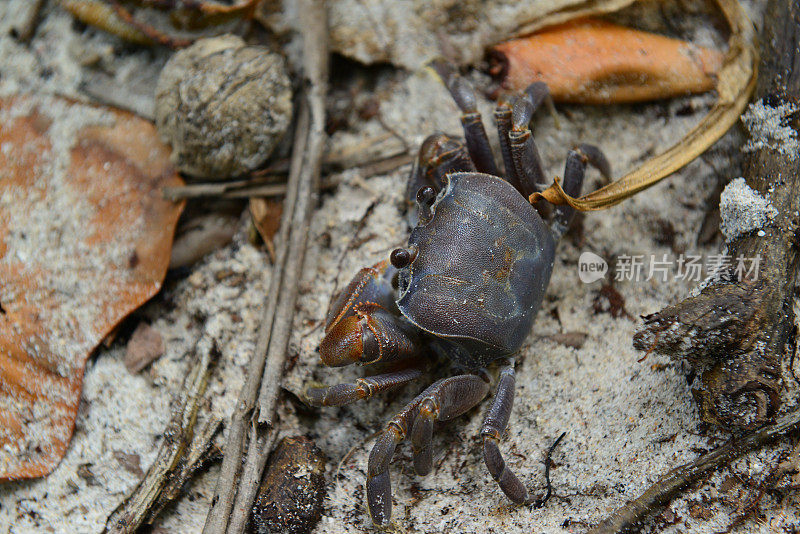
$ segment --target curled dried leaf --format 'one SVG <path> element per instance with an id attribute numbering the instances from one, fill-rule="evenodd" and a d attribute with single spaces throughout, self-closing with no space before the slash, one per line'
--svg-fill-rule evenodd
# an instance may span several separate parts
<path id="1" fill-rule="evenodd" d="M 495 46 L 491 51 L 495 72 L 502 80 L 503 87 L 515 91 L 523 91 L 531 82 L 540 81 L 546 83 L 555 101 L 591 104 L 601 104 L 642 101 L 708 91 L 714 87 L 716 74 L 722 63 L 722 54 L 714 50 L 700 47 L 688 42 L 621 26 L 600 20 L 584 19 L 552 27 L 528 37 L 505 42 Z"/>
<path id="2" fill-rule="evenodd" d="M 271 260 L 274 262 L 276 258 L 274 243 L 274 238 L 279 228 L 281 218 L 283 211 L 283 203 L 261 197 L 251 197 L 249 203 L 249 207 L 253 222 L 255 227 L 262 238 Z"/>
<path id="3" fill-rule="evenodd" d="M 554 204 L 568 204 L 578 210 L 585 211 L 604 209 L 612 206 L 648 188 L 688 164 L 710 147 L 736 123 L 751 97 L 756 85 L 758 57 L 753 26 L 740 4 L 735 0 L 716 0 L 731 30 L 728 49 L 719 72 L 716 88 L 719 97 L 711 110 L 701 121 L 674 146 L 647 161 L 639 168 L 606 186 L 579 198 L 571 197 L 564 192 L 557 178 L 545 192 L 532 194 L 529 201 L 534 202 L 543 198 Z"/>
<path id="4" fill-rule="evenodd" d="M 59 0 L 60 5 L 81 22 L 98 28 L 131 43 L 142 45 L 158 44 L 174 48 L 181 48 L 189 45 L 197 35 L 175 37 L 149 23 L 141 21 L 126 7 L 116 0 Z M 186 2 L 178 0 L 155 3 L 141 0 L 137 2 L 147 11 L 150 19 L 163 19 L 164 15 L 157 11 L 168 11 L 170 21 L 174 27 L 190 30 L 198 30 L 211 26 L 223 24 L 232 20 L 251 19 L 259 0 L 243 0 L 229 4 L 206 0 Z M 147 9 L 148 6 L 162 9 Z"/>
<path id="5" fill-rule="evenodd" d="M 159 141 L 152 124 L 128 113 L 82 105 L 64 99 L 23 96 L 0 100 L 0 281 L 0 465 L 0 480 L 37 477 L 49 473 L 63 456 L 72 433 L 79 401 L 85 363 L 90 353 L 121 320 L 159 290 L 169 261 L 172 235 L 183 205 L 162 199 L 161 186 L 182 184 L 169 160 L 169 149 Z"/>

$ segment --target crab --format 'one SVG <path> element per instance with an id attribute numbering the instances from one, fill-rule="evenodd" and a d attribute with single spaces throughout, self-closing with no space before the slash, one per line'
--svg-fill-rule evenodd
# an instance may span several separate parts
<path id="1" fill-rule="evenodd" d="M 365 496 L 373 524 L 386 525 L 391 519 L 391 488 L 389 465 L 398 444 L 409 436 L 412 445 L 414 469 L 418 475 L 427 475 L 432 470 L 434 422 L 453 419 L 479 404 L 489 391 L 492 377 L 487 368 L 499 364 L 496 392 L 481 428 L 485 465 L 505 495 L 515 503 L 541 504 L 506 464 L 498 446 L 509 422 L 515 391 L 515 357 L 528 335 L 548 285 L 554 262 L 556 244 L 574 214 L 573 207 L 540 203 L 534 206 L 526 199 L 545 187 L 545 174 L 529 125 L 534 113 L 549 94 L 546 84 L 533 83 L 511 103 L 502 100 L 494 111 L 506 175 L 501 178 L 477 107 L 474 88 L 444 61 L 432 63 L 460 109 L 465 141 L 438 132 L 423 142 L 407 188 L 419 207 L 407 246 L 393 250 L 388 260 L 360 270 L 332 304 L 319 352 L 325 366 L 384 364 L 387 372 L 332 386 L 312 385 L 305 390 L 306 400 L 313 406 L 339 406 L 367 398 L 420 379 L 432 354 L 449 359 L 462 372 L 434 382 L 406 405 L 383 429 L 369 456 Z M 588 162 L 609 176 L 609 163 L 599 148 L 583 144 L 568 153 L 562 188 L 573 197 L 579 195 Z"/>

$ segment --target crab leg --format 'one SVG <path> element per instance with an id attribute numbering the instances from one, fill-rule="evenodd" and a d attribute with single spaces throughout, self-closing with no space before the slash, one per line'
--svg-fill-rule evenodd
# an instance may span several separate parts
<path id="1" fill-rule="evenodd" d="M 481 116 L 477 109 L 475 90 L 469 82 L 463 78 L 446 62 L 442 60 L 435 60 L 431 64 L 435 71 L 439 74 L 457 105 L 462 112 L 461 121 L 469 153 L 478 171 L 496 176 L 499 174 Z"/>
<path id="2" fill-rule="evenodd" d="M 385 429 L 377 439 L 369 456 L 366 487 L 368 510 L 374 524 L 383 525 L 390 520 L 392 507 L 391 496 L 391 485 L 389 473 L 389 466 L 397 445 L 404 439 L 419 410 L 419 404 L 444 381 L 438 380 L 427 388 L 410 402 L 387 424 Z"/>
<path id="3" fill-rule="evenodd" d="M 512 127 L 512 106 L 507 102 L 503 101 L 498 104 L 494 112 L 494 117 L 499 139 L 501 153 L 505 169 L 506 180 L 519 191 L 522 192 L 522 187 L 520 179 L 516 171 L 509 141 L 509 133 Z"/>
<path id="4" fill-rule="evenodd" d="M 467 172 L 476 170 L 475 166 L 471 160 L 467 149 L 461 140 L 442 133 L 437 133 L 429 136 L 424 140 L 419 150 L 417 161 L 409 180 L 407 188 L 407 198 L 413 204 L 416 194 L 421 187 L 428 186 L 434 187 L 437 192 L 442 189 L 445 184 L 445 175 L 452 172 Z"/>
<path id="5" fill-rule="evenodd" d="M 509 420 L 513 404 L 515 387 L 515 380 L 514 361 L 510 360 L 508 364 L 501 369 L 496 395 L 484 421 L 481 433 L 483 437 L 483 450 L 485 463 L 491 475 L 498 483 L 501 489 L 509 499 L 516 503 L 523 503 L 528 502 L 528 493 L 527 489 L 512 471 L 507 467 L 499 450 L 498 443 L 506 428 Z"/>
<path id="6" fill-rule="evenodd" d="M 460 375 L 436 381 L 405 406 L 387 425 L 382 434 L 378 437 L 369 457 L 366 487 L 368 510 L 375 525 L 382 525 L 388 522 L 391 516 L 391 483 L 388 469 L 397 445 L 405 438 L 419 414 L 422 403 L 435 398 L 450 418 L 465 412 L 480 401 L 488 390 L 487 381 L 476 375 Z"/>
<path id="7" fill-rule="evenodd" d="M 586 166 L 588 162 L 598 169 L 607 178 L 610 174 L 610 165 L 602 151 L 594 145 L 582 144 L 576 149 L 570 151 L 566 159 L 563 184 L 564 191 L 569 195 L 575 197 L 579 196 L 584 179 Z M 565 204 L 556 206 L 552 226 L 553 232 L 559 237 L 563 234 L 574 214 L 574 208 Z"/>
<path id="8" fill-rule="evenodd" d="M 423 373 L 422 362 L 417 361 L 415 366 L 410 367 L 383 374 L 357 379 L 352 383 L 343 383 L 331 386 L 310 386 L 305 393 L 306 400 L 313 406 L 341 406 L 361 400 L 370 398 L 374 395 L 406 384 L 420 377 Z"/>
<path id="9" fill-rule="evenodd" d="M 523 95 L 521 95 L 514 101 L 511 119 L 511 130 L 507 133 L 514 170 L 521 185 L 521 194 L 526 197 L 542 188 L 546 182 L 542 161 L 530 130 L 529 125 L 535 112 L 544 100 L 549 97 L 549 91 L 545 83 L 537 82 L 528 87 Z"/>
<path id="10" fill-rule="evenodd" d="M 479 403 L 486 395 L 489 389 L 488 378 L 470 374 L 466 374 L 445 379 L 437 388 L 424 398 L 420 406 L 419 413 L 414 422 L 410 436 L 412 442 L 415 470 L 418 475 L 425 476 L 432 470 L 432 444 L 433 426 L 435 421 L 447 421 L 464 413 Z"/>

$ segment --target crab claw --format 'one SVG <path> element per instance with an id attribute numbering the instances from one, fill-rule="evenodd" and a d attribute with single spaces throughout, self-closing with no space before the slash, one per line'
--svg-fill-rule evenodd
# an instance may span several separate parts
<path id="1" fill-rule="evenodd" d="M 382 262 L 374 266 L 362 269 L 337 299 L 328 317 L 326 332 L 319 349 L 322 362 L 327 366 L 336 367 L 357 363 L 371 363 L 377 361 L 392 361 L 415 355 L 417 341 L 411 325 L 401 317 L 394 301 L 394 290 L 390 282 L 397 270 L 387 262 Z"/>
<path id="2" fill-rule="evenodd" d="M 400 316 L 391 314 L 379 305 L 372 303 L 360 303 L 353 307 L 354 314 L 341 320 L 327 333 L 320 346 L 321 359 L 326 366 L 336 367 L 356 363 L 372 363 L 378 361 L 393 361 L 413 356 L 415 352 L 416 340 L 411 329 Z"/>

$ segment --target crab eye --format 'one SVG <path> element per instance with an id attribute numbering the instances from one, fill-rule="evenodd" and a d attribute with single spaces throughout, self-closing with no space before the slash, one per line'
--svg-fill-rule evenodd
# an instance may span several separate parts
<path id="1" fill-rule="evenodd" d="M 432 204 L 432 203 L 436 196 L 436 191 L 433 187 L 427 186 L 423 186 L 417 191 L 416 198 L 417 202 L 421 205 L 426 206 Z"/>
<path id="2" fill-rule="evenodd" d="M 398 269 L 402 269 L 412 263 L 416 257 L 416 250 L 411 250 L 402 248 L 398 248 L 393 250 L 390 256 L 390 261 L 393 266 Z"/>

